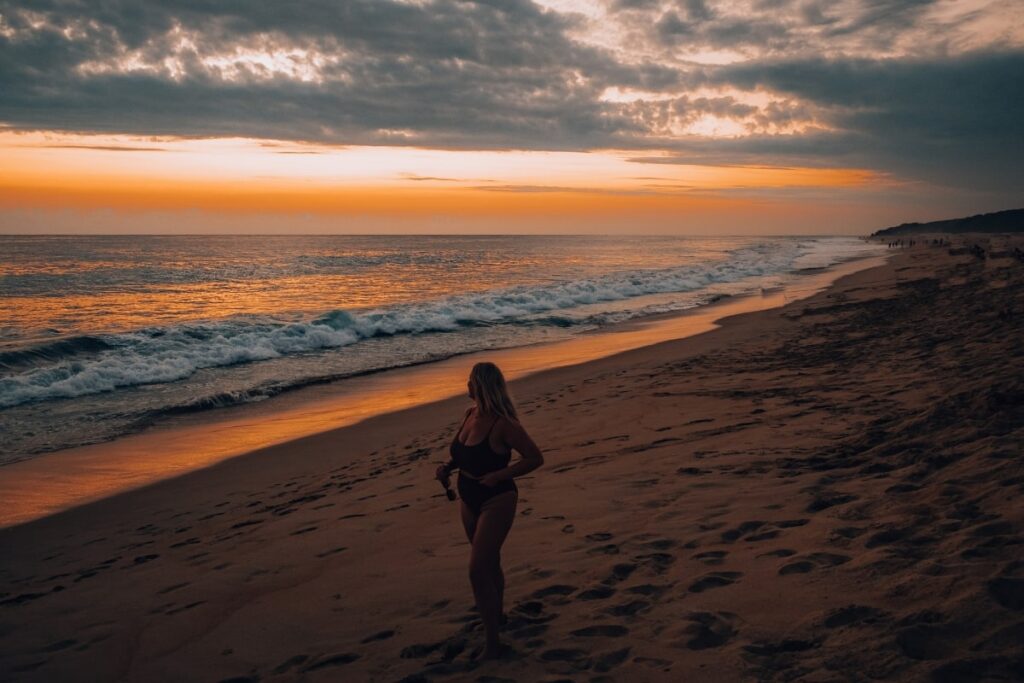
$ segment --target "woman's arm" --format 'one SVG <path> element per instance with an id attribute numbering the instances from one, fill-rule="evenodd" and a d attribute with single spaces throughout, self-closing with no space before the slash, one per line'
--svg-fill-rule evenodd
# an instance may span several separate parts
<path id="1" fill-rule="evenodd" d="M 504 419 L 500 435 L 505 443 L 512 449 L 520 453 L 521 457 L 519 461 L 501 470 L 489 473 L 480 479 L 481 483 L 490 486 L 496 485 L 498 482 L 527 474 L 537 469 L 543 465 L 544 459 L 540 450 L 523 427 L 517 421 Z"/>
<path id="2" fill-rule="evenodd" d="M 449 462 L 439 465 L 435 472 L 435 478 L 443 482 L 450 478 L 451 472 L 456 469 L 458 469 L 453 460 L 449 460 Z"/>

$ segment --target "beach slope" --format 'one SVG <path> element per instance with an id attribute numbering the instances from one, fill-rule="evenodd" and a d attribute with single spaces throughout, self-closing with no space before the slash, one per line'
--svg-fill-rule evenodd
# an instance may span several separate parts
<path id="1" fill-rule="evenodd" d="M 546 466 L 520 482 L 519 516 L 504 549 L 508 659 L 482 663 L 475 659 L 483 642 L 467 578 L 468 547 L 456 511 L 432 479 L 467 403 L 463 398 L 434 403 L 266 449 L 198 472 L 0 532 L 0 681 L 466 681 L 1011 680 L 1024 678 L 1024 464 L 1024 265 L 1011 258 L 988 258 L 924 246 L 901 252 L 886 265 L 846 276 L 825 292 L 779 309 L 732 317 L 718 330 L 532 376 L 512 384 L 528 429 L 545 452 Z"/>

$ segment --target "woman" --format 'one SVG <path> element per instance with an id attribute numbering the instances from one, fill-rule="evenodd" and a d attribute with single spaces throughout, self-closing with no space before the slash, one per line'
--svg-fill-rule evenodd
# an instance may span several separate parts
<path id="1" fill-rule="evenodd" d="M 473 366 L 468 383 L 469 396 L 476 405 L 467 410 L 464 420 L 450 447 L 451 460 L 437 468 L 436 476 L 447 488 L 452 469 L 459 469 L 458 487 L 462 521 L 472 547 L 469 572 L 476 603 L 486 632 L 485 659 L 500 657 L 499 623 L 503 612 L 504 577 L 500 564 L 500 550 L 514 520 L 518 495 L 514 477 L 525 475 L 544 464 L 541 452 L 517 420 L 517 414 L 500 369 L 492 363 L 482 362 Z M 511 450 L 519 452 L 522 458 L 510 466 Z"/>

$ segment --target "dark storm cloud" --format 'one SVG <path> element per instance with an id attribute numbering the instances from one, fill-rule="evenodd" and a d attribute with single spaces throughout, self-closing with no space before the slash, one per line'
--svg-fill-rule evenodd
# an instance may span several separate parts
<path id="1" fill-rule="evenodd" d="M 625 10 L 653 10 L 661 6 L 661 0 L 613 0 L 610 5 L 610 9 L 614 11 Z"/>
<path id="2" fill-rule="evenodd" d="M 687 140 L 676 142 L 674 157 L 639 157 L 634 160 L 652 163 L 757 163 L 765 159 L 804 165 L 842 165 L 874 168 L 954 186 L 1007 191 L 1019 189 L 1024 156 L 1024 52 L 982 53 L 928 60 L 797 60 L 748 63 L 705 69 L 706 84 L 775 92 L 813 103 L 829 112 L 828 128 L 796 135 L 756 135 L 726 140 Z M 785 106 L 762 108 L 757 114 L 780 122 L 795 114 Z"/>
<path id="3" fill-rule="evenodd" d="M 12 128 L 196 137 L 228 135 L 339 144 L 385 144 L 467 149 L 635 149 L 638 159 L 663 162 L 855 165 L 962 185 L 1007 187 L 1021 171 L 1024 53 L 995 49 L 951 56 L 940 46 L 919 52 L 928 58 L 869 59 L 834 50 L 836 45 L 877 46 L 922 24 L 926 0 L 870 0 L 859 4 L 761 0 L 746 14 L 729 14 L 709 2 L 616 0 L 607 5 L 649 39 L 651 46 L 748 50 L 749 60 L 723 67 L 639 59 L 573 39 L 586 29 L 582 18 L 543 10 L 525 0 L 478 2 L 435 0 L 416 4 L 386 0 L 308 0 L 302 3 L 182 0 L 142 3 L 132 1 L 0 0 L 0 122 Z M 724 140 L 672 135 L 669 131 L 708 114 L 754 125 L 750 136 Z M 299 71 L 269 70 L 258 63 L 235 61 L 227 76 L 210 58 L 231 56 L 236 48 L 283 54 Z M 698 85 L 770 93 L 775 100 L 758 108 L 728 96 L 695 96 Z M 610 103 L 601 96 L 610 86 L 664 94 L 660 99 Z M 764 129 L 811 122 L 802 134 L 766 135 Z M 674 152 L 668 159 L 643 150 Z M 303 80 L 302 68 L 316 77 Z"/>
<path id="4" fill-rule="evenodd" d="M 737 49 L 752 48 L 761 53 L 787 50 L 799 52 L 805 50 L 827 51 L 848 46 L 847 41 L 861 48 L 885 49 L 893 39 L 923 23 L 923 14 L 935 4 L 935 0 L 861 0 L 857 2 L 766 0 L 752 2 L 746 7 L 734 7 L 731 13 L 713 10 L 701 0 L 681 0 L 675 3 L 636 6 L 646 15 L 633 21 L 638 28 L 646 26 L 653 39 L 665 45 L 690 48 Z"/>
<path id="5" fill-rule="evenodd" d="M 526 2 L 465 3 L 438 1 L 420 5 L 374 0 L 308 2 L 299 9 L 292 3 L 227 2 L 210 9 L 207 3 L 181 1 L 144 4 L 112 1 L 92 4 L 40 0 L 0 5 L 9 34 L 0 39 L 0 119 L 15 127 L 196 136 L 236 135 L 364 144 L 429 144 L 441 146 L 494 148 L 517 147 L 578 148 L 598 144 L 617 135 L 642 132 L 598 100 L 607 85 L 660 88 L 678 78 L 674 72 L 654 64 L 623 67 L 604 52 L 567 39 L 565 31 L 573 22 Z M 203 58 L 251 44 L 308 51 L 338 60 L 317 66 L 322 82 L 308 82 L 252 67 L 226 80 L 204 63 Z M 110 70 L 127 57 L 159 70 Z M 176 72 L 160 71 L 165 58 L 172 58 Z"/>
<path id="6" fill-rule="evenodd" d="M 881 28 L 888 33 L 902 30 L 915 24 L 923 11 L 936 4 L 936 0 L 863 0 L 860 4 L 860 11 L 854 14 L 849 21 L 843 22 L 831 31 L 831 35 L 859 32 L 871 28 Z M 835 23 L 834 19 L 823 23 Z"/>

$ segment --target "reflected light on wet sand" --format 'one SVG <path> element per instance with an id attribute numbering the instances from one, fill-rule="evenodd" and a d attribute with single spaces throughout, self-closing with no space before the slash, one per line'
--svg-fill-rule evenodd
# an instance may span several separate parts
<path id="1" fill-rule="evenodd" d="M 824 272 L 804 276 L 787 287 L 757 296 L 729 299 L 685 313 L 645 320 L 559 342 L 464 355 L 438 362 L 348 379 L 336 384 L 310 388 L 264 403 L 227 409 L 214 416 L 183 418 L 115 441 L 56 452 L 0 468 L 0 526 L 10 526 L 120 492 L 211 465 L 231 457 L 296 438 L 354 424 L 369 417 L 460 395 L 472 365 L 485 357 L 501 366 L 509 380 L 551 368 L 576 364 L 668 340 L 692 336 L 714 329 L 716 320 L 733 315 L 777 307 L 820 291 L 841 276 L 883 263 L 886 257 L 873 257 L 843 264 Z"/>

